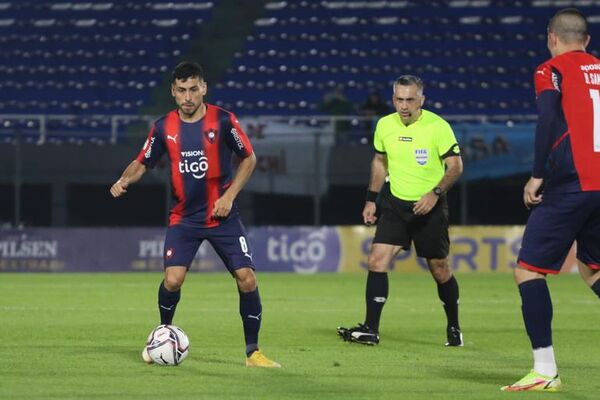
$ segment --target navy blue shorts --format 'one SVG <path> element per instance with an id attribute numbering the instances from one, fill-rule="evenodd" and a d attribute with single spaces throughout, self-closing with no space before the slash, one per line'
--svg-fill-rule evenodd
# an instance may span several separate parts
<path id="1" fill-rule="evenodd" d="M 600 269 L 600 191 L 588 192 L 552 194 L 544 194 L 542 203 L 533 209 L 528 220 L 518 258 L 519 265 L 526 269 L 546 274 L 558 274 L 574 241 L 577 240 L 577 258 L 593 269 Z"/>
<path id="2" fill-rule="evenodd" d="M 246 267 L 255 268 L 252 258 L 253 250 L 247 239 L 246 231 L 239 217 L 234 217 L 223 221 L 218 227 L 205 228 L 193 227 L 183 224 L 170 226 L 167 231 L 164 248 L 164 267 L 177 266 L 183 266 L 189 269 L 192 262 L 202 242 L 207 239 L 232 275 L 235 270 Z"/>

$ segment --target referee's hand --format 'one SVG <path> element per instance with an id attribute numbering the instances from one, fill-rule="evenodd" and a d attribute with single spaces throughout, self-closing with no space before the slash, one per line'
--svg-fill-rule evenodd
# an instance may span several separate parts
<path id="1" fill-rule="evenodd" d="M 377 220 L 377 217 L 375 216 L 376 208 L 376 204 L 375 202 L 367 201 L 365 204 L 362 215 L 363 216 L 363 220 L 365 224 L 370 226 L 375 224 Z"/>
<path id="2" fill-rule="evenodd" d="M 429 213 L 433 209 L 437 202 L 439 198 L 436 194 L 432 192 L 428 192 L 415 203 L 413 207 L 413 213 L 416 215 L 425 215 Z"/>

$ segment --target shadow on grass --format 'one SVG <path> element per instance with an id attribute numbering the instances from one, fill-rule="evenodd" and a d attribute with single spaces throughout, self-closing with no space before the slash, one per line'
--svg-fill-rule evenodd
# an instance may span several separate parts
<path id="1" fill-rule="evenodd" d="M 499 387 L 512 383 L 519 379 L 518 372 L 514 373 L 495 371 L 493 368 L 488 370 L 482 370 L 481 368 L 471 369 L 463 364 L 459 367 L 450 367 L 438 368 L 434 367 L 435 371 L 434 375 L 451 379 L 455 379 L 467 382 L 493 385 L 497 385 Z"/>

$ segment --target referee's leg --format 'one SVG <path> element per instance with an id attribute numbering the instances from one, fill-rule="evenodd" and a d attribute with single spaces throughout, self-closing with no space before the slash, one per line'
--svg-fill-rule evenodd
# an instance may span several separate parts
<path id="1" fill-rule="evenodd" d="M 460 328 L 458 313 L 459 295 L 459 288 L 458 283 L 449 267 L 448 258 L 436 258 L 426 259 L 430 271 L 437 284 L 438 297 L 442 301 L 447 320 L 447 339 L 446 346 L 463 346 L 462 334 Z"/>
<path id="2" fill-rule="evenodd" d="M 365 324 L 374 331 L 378 333 L 382 310 L 387 299 L 389 290 L 387 271 L 392 260 L 402 248 L 401 246 L 382 243 L 373 243 L 368 259 L 368 274 L 367 278 L 365 299 L 366 303 L 366 309 Z"/>

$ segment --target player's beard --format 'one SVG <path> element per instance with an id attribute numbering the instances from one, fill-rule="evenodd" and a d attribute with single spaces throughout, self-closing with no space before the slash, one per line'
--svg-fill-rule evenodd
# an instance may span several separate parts
<path id="1" fill-rule="evenodd" d="M 190 112 L 186 111 L 186 110 L 184 107 L 185 104 L 181 104 L 179 107 L 180 112 L 185 116 L 185 117 L 190 118 L 195 114 L 202 105 L 202 103 L 200 103 L 200 104 L 194 107 L 188 108 L 188 110 L 192 110 Z"/>

